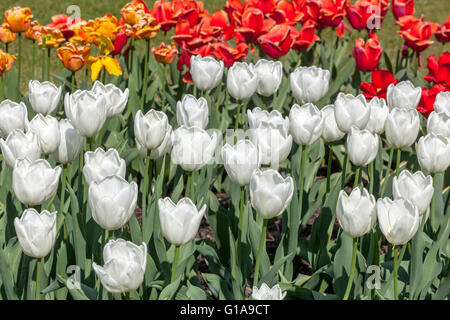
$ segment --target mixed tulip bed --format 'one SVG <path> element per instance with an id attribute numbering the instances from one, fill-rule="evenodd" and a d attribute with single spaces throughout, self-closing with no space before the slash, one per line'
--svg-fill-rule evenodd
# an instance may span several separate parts
<path id="1" fill-rule="evenodd" d="M 413 0 L 227 0 L 224 9 L 208 13 L 200 0 L 153 1 L 153 8 L 140 0 L 133 0 L 122 8 L 119 18 L 109 14 L 89 21 L 57 14 L 47 26 L 33 19 L 31 8 L 15 7 L 6 10 L 0 32 L 0 196 L 0 299 L 82 300 L 229 299 L 279 300 L 283 299 L 334 300 L 448 299 L 450 295 L 450 170 L 450 51 L 422 59 L 422 52 L 436 42 L 450 42 L 450 21 L 431 22 L 415 13 Z M 387 14 L 393 14 L 404 44 L 394 56 L 386 54 L 377 33 Z M 21 67 L 26 60 L 33 76 L 26 80 Z M 33 41 L 33 51 L 23 52 L 22 41 Z M 53 60 L 61 61 L 60 68 L 50 68 Z M 157 43 L 162 36 L 173 44 Z M 450 11 L 444 0 L 443 9 Z"/>

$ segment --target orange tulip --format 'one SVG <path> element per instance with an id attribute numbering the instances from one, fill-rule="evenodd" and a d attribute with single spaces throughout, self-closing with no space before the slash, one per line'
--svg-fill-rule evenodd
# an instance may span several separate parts
<path id="1" fill-rule="evenodd" d="M 57 56 L 62 62 L 65 68 L 73 72 L 75 72 L 82 68 L 87 61 L 90 55 L 90 45 L 79 47 L 68 41 L 65 45 L 57 49 Z"/>
<path id="2" fill-rule="evenodd" d="M 4 72 L 10 71 L 16 60 L 16 57 L 0 50 L 0 76 L 2 76 Z"/>
<path id="3" fill-rule="evenodd" d="M 93 22 L 89 21 L 86 28 L 92 28 L 91 33 L 92 31 L 94 36 L 98 36 L 102 35 L 114 41 L 116 36 L 117 32 L 121 27 L 116 17 L 108 14 L 107 13 L 104 17 L 96 18 Z"/>
<path id="4" fill-rule="evenodd" d="M 118 60 L 109 56 L 109 55 L 115 48 L 110 38 L 102 35 L 95 38 L 94 42 L 96 46 L 100 47 L 100 54 L 96 57 L 90 56 L 88 60 L 89 67 L 91 71 L 91 78 L 94 82 L 98 77 L 101 71 L 105 68 L 108 73 L 114 75 L 118 76 L 122 75 L 122 71 Z"/>
<path id="5" fill-rule="evenodd" d="M 9 24 L 5 23 L 3 23 L 0 27 L 0 42 L 7 44 L 13 42 L 16 38 L 17 34 L 11 31 Z"/>
<path id="6" fill-rule="evenodd" d="M 27 7 L 14 7 L 4 12 L 5 20 L 11 27 L 11 31 L 19 33 L 20 32 L 24 32 L 30 27 L 31 21 L 33 17 L 31 10 Z"/>
<path id="7" fill-rule="evenodd" d="M 56 29 L 44 26 L 41 26 L 39 29 L 40 36 L 38 39 L 38 45 L 44 48 L 55 48 L 59 47 L 59 45 L 65 41 L 64 35 L 62 33 L 59 29 Z"/>
<path id="8" fill-rule="evenodd" d="M 144 5 L 141 3 L 134 4 L 132 3 L 127 3 L 121 10 L 121 14 L 123 21 L 127 24 L 133 25 L 138 24 L 141 19 L 147 14 L 145 11 Z"/>
<path id="9" fill-rule="evenodd" d="M 152 51 L 156 60 L 157 61 L 164 64 L 170 64 L 174 61 L 178 54 L 178 50 L 173 42 L 170 46 L 163 43 L 161 43 L 158 48 L 152 47 Z"/>
<path id="10" fill-rule="evenodd" d="M 149 14 L 146 14 L 139 22 L 139 23 L 133 26 L 134 32 L 134 38 L 138 40 L 145 39 L 150 39 L 155 37 L 160 29 L 160 27 L 155 18 Z"/>
<path id="11" fill-rule="evenodd" d="M 41 27 L 40 23 L 36 20 L 35 20 L 33 21 L 32 21 L 30 26 L 25 33 L 26 38 L 30 40 L 36 41 L 39 40 L 40 36 L 40 27 Z"/>

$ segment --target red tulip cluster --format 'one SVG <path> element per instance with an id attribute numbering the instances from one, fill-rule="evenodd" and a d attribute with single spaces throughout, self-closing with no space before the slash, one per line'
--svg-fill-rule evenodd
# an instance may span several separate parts
<path id="1" fill-rule="evenodd" d="M 400 81 L 394 78 L 393 74 L 386 70 L 377 69 L 371 73 L 371 78 L 372 82 L 371 83 L 363 81 L 359 88 L 363 93 L 367 100 L 369 100 L 375 97 L 382 98 L 386 99 L 387 89 L 390 84 L 396 84 Z"/>

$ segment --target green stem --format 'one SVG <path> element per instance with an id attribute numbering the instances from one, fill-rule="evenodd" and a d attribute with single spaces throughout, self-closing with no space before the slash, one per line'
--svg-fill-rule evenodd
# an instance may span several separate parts
<path id="1" fill-rule="evenodd" d="M 172 267 L 171 279 L 170 283 L 173 283 L 175 281 L 176 273 L 177 266 L 179 257 L 180 250 L 180 246 L 176 246 L 175 255 L 174 261 Z"/>
<path id="2" fill-rule="evenodd" d="M 20 93 L 20 87 L 21 75 L 22 61 L 21 63 L 22 58 L 22 54 L 21 56 L 22 50 L 22 34 L 20 31 L 18 34 L 18 57 L 17 61 L 18 65 L 18 89 Z"/>
<path id="3" fill-rule="evenodd" d="M 36 300 L 40 300 L 40 287 L 41 269 L 41 259 L 43 258 L 39 258 L 37 259 L 37 263 L 36 286 Z"/>
<path id="4" fill-rule="evenodd" d="M 298 209 L 299 215 L 301 220 L 303 216 L 303 202 L 304 174 L 305 170 L 306 154 L 306 146 L 302 144 L 301 149 L 301 160 L 300 167 L 299 188 L 299 200 L 298 204 L 299 208 Z"/>
<path id="5" fill-rule="evenodd" d="M 239 126 L 241 111 L 242 106 L 242 102 L 240 100 L 238 103 L 238 108 L 235 121 L 235 134 L 237 134 L 236 131 L 238 130 Z M 235 139 L 236 141 L 237 139 L 237 135 Z"/>
<path id="6" fill-rule="evenodd" d="M 50 76 L 51 60 L 51 48 L 48 48 L 47 51 L 47 78 L 46 76 L 47 81 L 50 81 Z"/>
<path id="7" fill-rule="evenodd" d="M 359 184 L 360 176 L 361 168 L 362 167 L 358 166 L 356 168 L 355 174 L 355 178 L 353 188 L 354 190 Z"/>
<path id="8" fill-rule="evenodd" d="M 130 300 L 130 292 L 125 292 L 124 295 L 125 300 Z"/>
<path id="9" fill-rule="evenodd" d="M 36 49 L 36 45 L 34 40 L 33 39 L 32 48 L 32 78 L 35 79 L 35 63 Z"/>
<path id="10" fill-rule="evenodd" d="M 369 193 L 372 194 L 373 194 L 374 184 L 375 177 L 374 174 L 374 162 L 371 162 L 369 165 L 368 170 L 369 168 Z"/>
<path id="11" fill-rule="evenodd" d="M 330 143 L 329 148 L 329 150 L 327 168 L 327 176 L 326 187 L 326 191 L 327 195 L 330 191 L 331 181 L 331 170 L 333 154 L 333 147 Z"/>
<path id="12" fill-rule="evenodd" d="M 397 149 L 396 167 L 396 175 L 398 178 L 399 174 L 399 171 L 401 159 L 401 149 Z"/>
<path id="13" fill-rule="evenodd" d="M 436 194 L 438 189 L 436 175 L 437 174 L 433 173 L 431 175 L 432 177 L 434 190 L 432 198 L 430 205 L 430 225 L 432 232 L 434 232 L 433 225 L 434 227 L 435 221 L 435 207 Z M 422 214 L 425 216 L 426 214 L 427 213 Z"/>
<path id="14" fill-rule="evenodd" d="M 108 230 L 108 241 L 113 240 L 114 232 L 113 230 Z"/>
<path id="15" fill-rule="evenodd" d="M 65 194 L 66 183 L 67 171 L 67 165 L 64 165 L 62 170 L 61 183 L 61 190 L 60 209 L 60 214 L 63 215 L 64 215 Z M 64 230 L 64 241 L 67 241 L 67 232 L 66 225 L 65 222 L 63 226 Z"/>
<path id="16" fill-rule="evenodd" d="M 219 107 L 220 101 L 222 94 L 223 81 L 221 81 L 219 87 L 218 96 L 216 102 L 216 111 L 218 114 L 219 110 Z"/>
<path id="17" fill-rule="evenodd" d="M 253 286 L 258 286 L 259 274 L 262 252 L 265 246 L 266 240 L 267 228 L 269 220 L 264 218 L 263 223 L 263 227 L 260 240 L 258 252 L 256 261 L 255 265 L 255 269 Z"/>
<path id="18" fill-rule="evenodd" d="M 390 172 L 392 164 L 394 153 L 394 148 L 391 148 L 390 155 L 389 153 L 389 158 L 386 172 L 381 191 L 380 197 L 382 198 L 384 195 L 387 184 L 387 181 L 390 175 Z"/>
<path id="19" fill-rule="evenodd" d="M 395 246 L 394 244 L 394 268 L 393 272 L 394 280 L 394 300 L 398 300 L 398 246 Z"/>
<path id="20" fill-rule="evenodd" d="M 144 109 L 145 100 L 146 98 L 146 94 L 148 83 L 148 69 L 150 46 L 150 39 L 147 39 L 146 42 L 145 55 L 144 70 L 144 74 L 143 87 L 141 105 L 141 109 Z"/>
<path id="21" fill-rule="evenodd" d="M 192 172 L 188 172 L 187 175 L 188 175 L 187 178 L 187 182 L 185 194 L 185 197 L 188 198 L 190 194 L 191 183 L 192 177 Z"/>
<path id="22" fill-rule="evenodd" d="M 71 81 L 71 93 L 73 94 L 75 90 L 75 72 L 72 72 Z"/>
<path id="23" fill-rule="evenodd" d="M 165 111 L 166 97 L 166 85 L 165 68 L 165 64 L 161 64 L 162 79 L 161 84 L 162 84 L 161 101 L 161 107 L 162 111 Z"/>
<path id="24" fill-rule="evenodd" d="M 352 256 L 351 269 L 350 273 L 346 290 L 344 296 L 343 300 L 348 300 L 348 299 L 351 289 L 353 282 L 355 271 L 356 264 L 357 248 L 358 238 L 356 237 L 357 238 L 353 238 L 353 251 Z"/>
<path id="25" fill-rule="evenodd" d="M 147 201 L 146 203 L 149 187 L 149 183 L 150 171 L 149 173 L 152 163 L 149 154 L 146 158 L 145 162 L 144 181 L 143 191 L 142 198 L 142 207 L 141 205 L 142 211 L 142 216 L 144 217 L 146 216 L 147 208 Z"/>
<path id="26" fill-rule="evenodd" d="M 242 230 L 243 226 L 244 214 L 245 191 L 245 187 L 243 185 L 241 188 L 240 201 L 239 212 L 238 233 L 238 234 L 237 254 L 239 262 L 241 262 L 241 250 L 243 242 L 243 235 Z"/>
<path id="27" fill-rule="evenodd" d="M 348 161 L 348 152 L 346 146 L 345 148 L 345 152 L 343 164 L 342 172 L 341 189 L 344 189 L 346 181 L 346 173 Z"/>

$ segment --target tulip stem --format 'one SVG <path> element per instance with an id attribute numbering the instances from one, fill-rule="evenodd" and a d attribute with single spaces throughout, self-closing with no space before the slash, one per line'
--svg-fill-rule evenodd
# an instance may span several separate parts
<path id="1" fill-rule="evenodd" d="M 71 93 L 73 94 L 75 90 L 75 72 L 72 72 L 71 81 Z"/>
<path id="2" fill-rule="evenodd" d="M 37 261 L 36 285 L 36 300 L 40 300 L 40 287 L 41 269 L 41 259 L 43 258 L 38 258 Z"/>
<path id="3" fill-rule="evenodd" d="M 145 55 L 144 70 L 144 76 L 142 93 L 141 108 L 142 109 L 144 109 L 145 100 L 146 98 L 146 94 L 148 82 L 148 69 L 149 59 L 150 43 L 150 39 L 146 39 Z"/>
<path id="4" fill-rule="evenodd" d="M 177 266 L 179 257 L 180 250 L 180 246 L 176 246 L 175 253 L 174 261 L 172 267 L 171 279 L 170 283 L 173 283 L 175 281 L 176 273 Z"/>
<path id="5" fill-rule="evenodd" d="M 34 40 L 33 39 L 32 48 L 32 79 L 35 79 L 35 61 L 36 49 L 36 45 Z"/>
<path id="6" fill-rule="evenodd" d="M 242 230 L 243 226 L 244 214 L 244 210 L 245 192 L 245 188 L 243 185 L 241 188 L 239 211 L 240 210 L 239 214 L 238 231 L 238 236 L 237 255 L 239 263 L 241 263 L 241 252 L 243 240 L 243 235 Z"/>
<path id="7" fill-rule="evenodd" d="M 432 232 L 431 234 L 433 234 L 433 225 L 434 227 L 435 221 L 435 204 L 436 194 L 438 189 L 436 175 L 437 174 L 433 173 L 431 175 L 432 177 L 434 190 L 432 198 L 430 205 L 430 229 Z M 426 216 L 425 212 L 424 215 L 425 216 Z"/>
<path id="8" fill-rule="evenodd" d="M 189 172 L 187 175 L 187 181 L 185 193 L 185 197 L 188 198 L 190 193 L 191 183 L 192 176 L 192 172 Z"/>
<path id="9" fill-rule="evenodd" d="M 342 172 L 341 189 L 344 189 L 346 181 L 346 172 L 348 161 L 348 152 L 346 146 L 345 149 L 345 153 L 343 163 Z"/>
<path id="10" fill-rule="evenodd" d="M 162 87 L 161 94 L 161 109 L 164 113 L 165 110 L 166 98 L 166 82 L 165 73 L 166 75 L 165 68 L 165 64 L 161 64 L 161 70 L 162 76 L 161 83 Z"/>
<path id="11" fill-rule="evenodd" d="M 326 191 L 327 195 L 330 191 L 331 181 L 331 170 L 333 154 L 333 147 L 330 143 L 329 148 L 328 158 L 327 169 L 327 176 L 326 187 Z"/>
<path id="12" fill-rule="evenodd" d="M 60 209 L 60 214 L 63 215 L 64 215 L 65 194 L 66 183 L 67 169 L 67 165 L 64 165 L 62 170 L 61 181 L 61 190 Z M 63 225 L 64 233 L 64 241 L 67 241 L 67 230 L 65 222 Z"/>
<path id="13" fill-rule="evenodd" d="M 149 154 L 146 158 L 145 165 L 144 178 L 144 182 L 142 198 L 142 208 L 141 206 L 142 212 L 142 214 L 143 220 L 145 216 L 146 218 L 147 206 L 147 194 L 150 188 L 149 183 L 149 179 L 151 175 L 150 171 L 152 170 L 152 161 L 150 157 L 150 155 Z"/>
<path id="14" fill-rule="evenodd" d="M 220 101 L 222 94 L 222 92 L 223 82 L 221 81 L 219 86 L 218 95 L 216 102 L 216 112 L 219 113 L 219 107 Z"/>
<path id="15" fill-rule="evenodd" d="M 303 198 L 304 178 L 305 167 L 306 157 L 306 146 L 302 144 L 301 149 L 301 162 L 300 167 L 299 188 L 299 198 L 298 207 L 299 205 L 298 212 L 300 217 L 300 221 L 301 221 L 303 214 Z M 297 232 L 296 232 L 294 236 L 298 238 Z"/>
<path id="16" fill-rule="evenodd" d="M 253 286 L 257 286 L 258 285 L 259 275 L 259 271 L 261 260 L 262 252 L 266 242 L 267 227 L 268 225 L 269 219 L 264 219 L 263 222 L 263 227 L 260 240 L 255 267 L 254 277 Z"/>
<path id="17" fill-rule="evenodd" d="M 21 57 L 22 47 L 22 34 L 20 31 L 18 34 L 18 71 L 18 91 L 20 92 L 21 71 L 21 67 L 22 65 L 21 61 L 22 55 Z"/>
<path id="18" fill-rule="evenodd" d="M 235 122 L 235 142 L 237 142 L 237 131 L 239 127 L 240 117 L 241 113 L 242 103 L 240 100 L 238 103 L 238 107 Z"/>
<path id="19" fill-rule="evenodd" d="M 51 48 L 48 48 L 47 51 L 47 78 L 46 76 L 47 81 L 50 81 L 50 75 L 51 59 Z"/>
<path id="20" fill-rule="evenodd" d="M 397 149 L 396 166 L 396 174 L 397 178 L 399 176 L 399 172 L 401 157 L 401 149 Z"/>
<path id="21" fill-rule="evenodd" d="M 398 300 L 398 260 L 398 246 L 395 246 L 394 244 L 394 267 L 393 271 L 394 281 L 394 300 Z"/>
<path id="22" fill-rule="evenodd" d="M 360 177 L 361 167 L 359 166 L 356 167 L 354 183 L 353 188 L 354 190 L 357 186 L 358 188 Z"/>
<path id="23" fill-rule="evenodd" d="M 348 300 L 348 299 L 351 289 L 353 282 L 355 271 L 356 264 L 357 248 L 358 238 L 356 237 L 354 238 L 353 239 L 353 249 L 352 256 L 351 269 L 350 273 L 346 290 L 344 295 L 343 300 Z"/>
<path id="24" fill-rule="evenodd" d="M 382 190 L 381 188 L 381 193 L 380 197 L 382 198 L 384 195 L 387 183 L 387 181 L 389 177 L 392 164 L 394 153 L 394 148 L 391 148 L 391 150 L 389 156 L 388 164 L 385 176 L 383 183 Z"/>
<path id="25" fill-rule="evenodd" d="M 373 194 L 374 182 L 375 177 L 374 174 L 374 162 L 371 162 L 369 165 L 369 193 L 372 194 Z"/>

